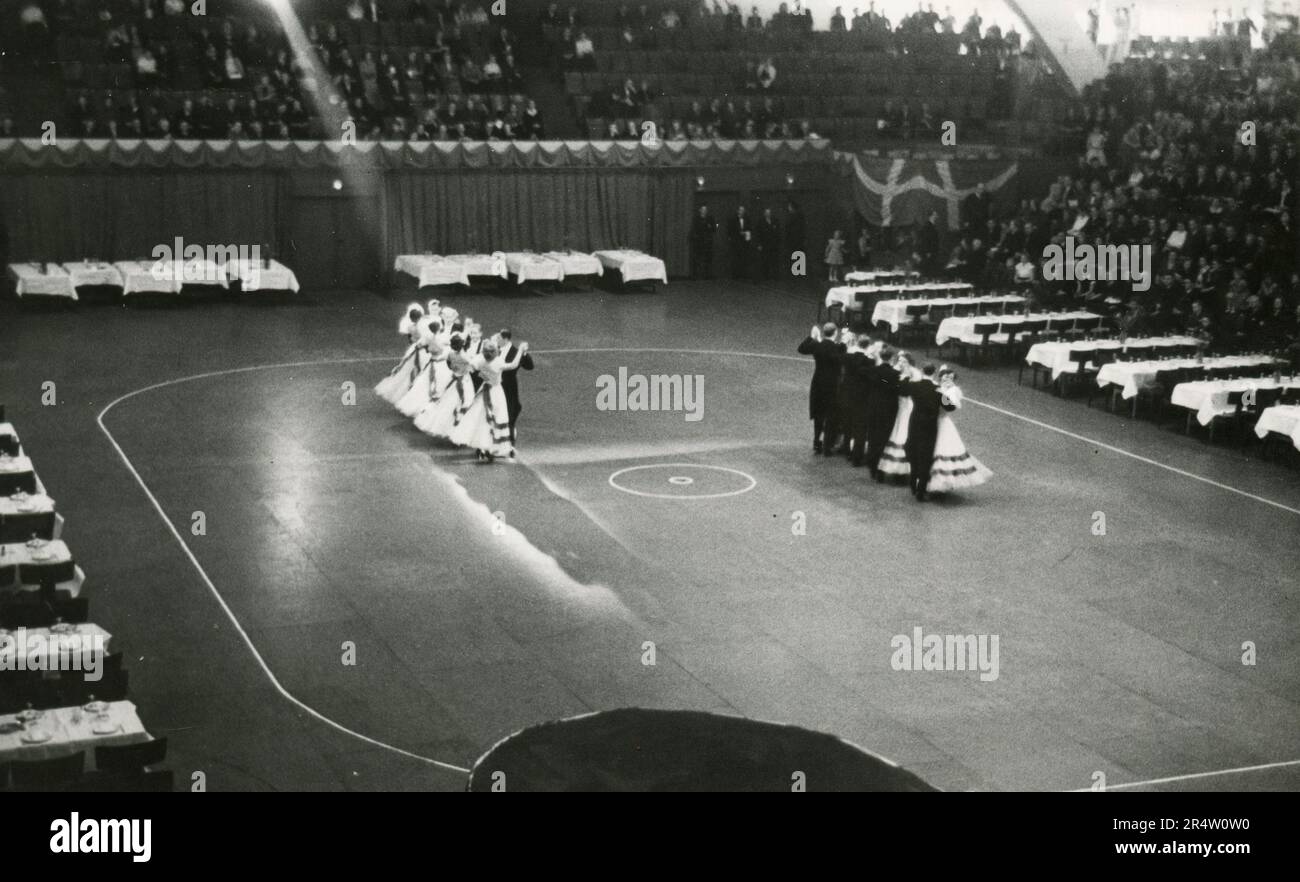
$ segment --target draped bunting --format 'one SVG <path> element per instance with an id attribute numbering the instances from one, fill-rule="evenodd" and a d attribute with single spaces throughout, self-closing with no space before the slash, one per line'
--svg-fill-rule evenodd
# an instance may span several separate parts
<path id="1" fill-rule="evenodd" d="M 348 146 L 338 142 L 300 141 L 272 141 L 78 140 L 60 139 L 50 146 L 35 139 L 0 139 L 0 169 L 111 167 L 142 168 L 307 168 L 363 166 L 384 169 L 506 169 L 678 167 L 706 165 L 751 166 L 767 164 L 801 164 L 828 161 L 831 154 L 828 141 L 729 141 L 661 142 L 655 147 L 636 142 L 547 141 L 543 142 L 359 142 Z"/>
<path id="2" fill-rule="evenodd" d="M 923 222 L 933 210 L 947 220 L 948 229 L 959 229 L 961 201 L 976 191 L 977 184 L 983 183 L 990 196 L 1007 184 L 1019 171 L 1019 163 L 1003 161 L 966 161 L 895 159 L 862 156 L 836 152 L 834 158 L 837 170 L 853 179 L 853 195 L 855 206 L 870 224 L 880 226 L 904 226 Z"/>

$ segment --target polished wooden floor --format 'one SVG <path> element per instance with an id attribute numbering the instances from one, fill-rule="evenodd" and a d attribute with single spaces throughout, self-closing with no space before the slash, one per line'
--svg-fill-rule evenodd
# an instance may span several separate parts
<path id="1" fill-rule="evenodd" d="M 816 290 L 677 281 L 655 292 L 463 293 L 444 297 L 491 329 L 508 325 L 533 346 L 539 367 L 522 378 L 521 463 L 489 465 L 423 436 L 369 391 L 402 349 L 394 324 L 410 292 L 314 293 L 286 305 L 214 303 L 182 309 L 137 310 L 108 305 L 39 313 L 0 303 L 0 395 L 68 524 L 66 537 L 89 577 L 93 615 L 126 651 L 134 698 L 152 732 L 169 736 L 179 780 L 202 770 L 209 789 L 464 789 L 466 768 L 495 741 L 532 722 L 622 706 L 706 709 L 804 725 L 836 734 L 893 759 L 944 789 L 1072 789 L 1174 778 L 1151 788 L 1300 788 L 1296 765 L 1190 779 L 1184 776 L 1300 760 L 1299 480 L 1294 470 L 1020 385 L 1008 369 L 961 370 L 971 403 L 958 417 L 963 438 L 997 475 L 986 487 L 920 506 L 902 488 L 879 486 L 841 460 L 813 457 L 805 397 L 810 365 L 791 356 L 816 314 Z M 924 633 L 1000 635 L 1000 677 L 985 683 L 973 672 L 894 672 L 890 637 Z M 703 376 L 703 417 L 599 410 L 596 378 L 620 372 Z M 44 382 L 55 383 L 57 405 L 40 405 Z M 1256 644 L 1258 664 L 1242 665 L 1243 642 Z M 1094 536 L 1095 511 L 1106 514 L 1106 536 Z"/>

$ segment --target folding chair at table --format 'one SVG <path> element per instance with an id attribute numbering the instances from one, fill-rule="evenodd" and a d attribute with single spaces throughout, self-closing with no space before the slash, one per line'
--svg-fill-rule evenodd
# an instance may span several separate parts
<path id="1" fill-rule="evenodd" d="M 1096 356 L 1097 350 L 1093 348 L 1075 348 L 1070 350 L 1067 356 L 1071 369 L 1063 373 L 1055 382 L 1058 395 L 1065 396 L 1067 385 L 1071 383 L 1090 382 L 1095 383 L 1099 369 L 1088 370 L 1088 366 Z"/>
<path id="2" fill-rule="evenodd" d="M 909 335 L 924 337 L 928 333 L 933 335 L 935 328 L 933 324 L 925 320 L 930 308 L 927 303 L 908 303 L 905 307 L 906 321 L 899 327 L 898 338 L 900 346 L 905 345 Z M 928 351 L 928 344 L 925 350 Z"/>
<path id="3" fill-rule="evenodd" d="M 98 770 L 123 773 L 132 772 L 137 773 L 147 771 L 148 767 L 158 765 L 165 762 L 169 740 L 165 737 L 126 745 L 106 745 L 95 748 L 95 765 Z"/>
<path id="4" fill-rule="evenodd" d="M 997 317 L 992 320 L 983 321 L 978 319 L 972 324 L 971 336 L 978 339 L 979 343 L 973 343 L 966 339 L 962 339 L 963 360 L 968 364 L 974 367 L 974 361 L 970 358 L 971 349 L 977 354 L 981 353 L 1006 352 L 1010 341 L 1008 334 L 1000 333 L 1001 317 Z"/>
<path id="5" fill-rule="evenodd" d="M 1216 427 L 1226 423 L 1236 432 L 1240 433 L 1243 421 L 1244 391 L 1232 391 L 1227 394 L 1226 402 L 1231 411 L 1223 413 L 1215 413 L 1212 417 L 1208 426 L 1207 441 L 1213 445 Z"/>
<path id="6" fill-rule="evenodd" d="M 23 492 L 34 495 L 38 490 L 34 471 L 26 472 L 0 473 L 0 496 L 10 496 L 19 492 Z"/>
<path id="7" fill-rule="evenodd" d="M 1254 429 L 1264 411 L 1278 404 L 1282 393 L 1281 388 L 1256 389 L 1253 399 L 1249 401 L 1243 395 L 1243 407 L 1242 446 L 1246 446 L 1255 434 Z"/>
<path id="8" fill-rule="evenodd" d="M 1019 364 L 1017 383 L 1021 384 L 1029 349 L 1036 343 L 1040 342 L 1048 322 L 1044 319 L 1028 319 L 1017 326 L 1015 340 L 1018 345 L 1012 347 L 1012 351 Z M 1040 371 L 1044 372 L 1050 380 L 1052 367 L 1035 363 L 1029 366 L 1031 370 L 1032 387 L 1037 388 L 1037 378 Z"/>
<path id="9" fill-rule="evenodd" d="M 54 792 L 77 781 L 83 775 L 85 756 L 83 751 L 68 755 L 49 759 L 31 760 L 14 760 L 10 767 L 11 790 L 21 792 Z"/>
<path id="10" fill-rule="evenodd" d="M 50 540 L 54 538 L 56 520 L 55 513 L 51 512 L 11 514 L 0 519 L 0 543 L 18 543 L 27 541 L 34 536 L 41 539 Z"/>
<path id="11" fill-rule="evenodd" d="M 75 565 L 72 560 L 55 563 L 24 563 L 19 566 L 19 582 L 22 587 L 38 587 L 42 598 L 51 603 L 55 601 L 57 585 L 73 581 L 76 577 Z"/>
<path id="12" fill-rule="evenodd" d="M 1136 417 L 1140 400 L 1146 400 L 1154 406 L 1153 419 L 1157 426 L 1162 423 L 1166 406 L 1174 388 L 1182 382 L 1186 382 L 1186 369 L 1169 368 L 1158 370 L 1150 382 L 1139 387 L 1133 399 L 1132 416 Z"/>
<path id="13" fill-rule="evenodd" d="M 1091 362 L 1092 366 L 1086 384 L 1087 393 L 1086 400 L 1086 406 L 1091 407 L 1091 403 L 1096 394 L 1100 391 L 1097 381 L 1100 371 L 1105 365 L 1114 362 L 1116 358 L 1115 350 L 1099 348 L 1093 351 Z"/>

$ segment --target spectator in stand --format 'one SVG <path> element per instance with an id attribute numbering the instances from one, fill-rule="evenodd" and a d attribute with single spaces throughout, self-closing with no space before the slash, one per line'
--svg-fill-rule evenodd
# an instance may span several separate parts
<path id="1" fill-rule="evenodd" d="M 762 62 L 758 67 L 756 71 L 757 82 L 759 87 L 764 90 L 770 90 L 773 86 L 777 77 L 777 71 L 773 59 L 769 57 Z"/>
<path id="2" fill-rule="evenodd" d="M 575 40 L 573 49 L 574 67 L 580 70 L 596 70 L 595 49 L 591 38 L 584 32 L 580 32 Z"/>

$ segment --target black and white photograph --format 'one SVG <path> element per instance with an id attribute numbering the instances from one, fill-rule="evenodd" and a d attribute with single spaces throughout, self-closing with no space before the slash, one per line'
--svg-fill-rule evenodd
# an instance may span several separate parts
<path id="1" fill-rule="evenodd" d="M 1039 795 L 1106 805 L 1104 825 L 1081 836 L 1097 854 L 1249 855 L 1249 811 L 1146 815 L 1132 792 L 1201 800 L 1300 790 L 1300 127 L 1300 3 L 1280 0 L 281 0 L 0 0 L 0 794 L 56 794 L 46 856 L 118 850 L 149 861 L 144 827 L 119 842 L 67 793 L 907 792 Z M 163 824 L 153 796 L 119 804 Z"/>

